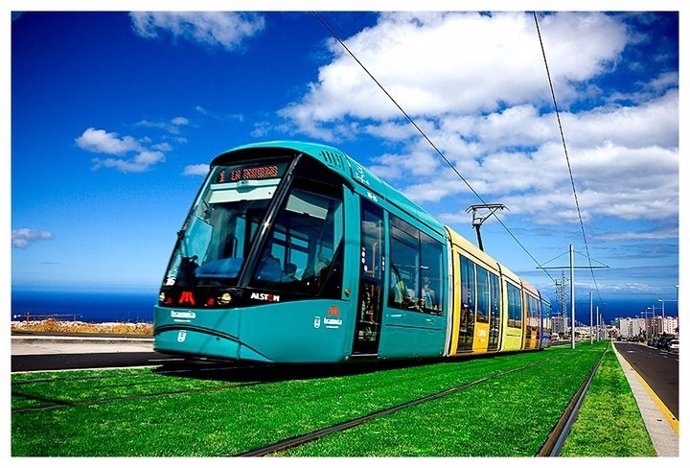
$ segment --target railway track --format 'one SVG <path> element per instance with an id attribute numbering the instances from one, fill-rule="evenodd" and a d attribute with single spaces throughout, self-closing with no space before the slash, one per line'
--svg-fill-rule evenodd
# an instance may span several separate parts
<path id="1" fill-rule="evenodd" d="M 118 402 L 177 395 L 185 395 L 225 390 L 233 388 L 253 386 L 271 382 L 304 378 L 338 376 L 367 371 L 404 367 L 404 363 L 386 363 L 385 365 L 349 366 L 338 369 L 309 366 L 302 367 L 268 364 L 203 367 L 196 366 L 171 369 L 165 366 L 153 369 L 147 368 L 139 372 L 116 375 L 97 375 L 59 376 L 40 378 L 16 379 L 12 381 L 12 396 L 44 403 L 46 404 L 12 409 L 12 413 L 21 413 L 62 409 L 71 407 L 90 406 Z M 192 389 L 143 393 L 107 398 L 96 398 L 80 400 L 49 398 L 31 392 L 31 386 L 37 384 L 57 384 L 88 380 L 101 383 L 95 389 L 100 390 L 135 386 L 139 388 L 160 383 L 159 376 L 180 376 L 194 379 L 228 381 L 228 384 Z M 138 377 L 136 383 L 117 381 L 121 377 Z M 19 388 L 28 390 L 17 390 Z"/>
<path id="2" fill-rule="evenodd" d="M 458 386 L 453 387 L 419 398 L 376 411 L 361 417 L 356 418 L 326 427 L 301 435 L 282 440 L 274 443 L 235 455 L 242 457 L 257 457 L 271 455 L 313 441 L 330 434 L 343 431 L 364 424 L 377 418 L 383 417 L 404 409 L 416 406 L 454 394 L 492 380 L 500 378 L 510 374 L 528 369 L 544 363 L 533 363 L 493 374 Z"/>
<path id="3" fill-rule="evenodd" d="M 276 373 L 274 369 L 238 369 L 233 365 L 213 368 L 195 369 L 173 369 L 157 370 L 157 374 L 142 372 L 140 377 L 145 378 L 149 376 L 156 378 L 167 375 L 189 375 L 197 379 L 212 380 L 203 388 L 179 388 L 175 390 L 162 388 L 152 388 L 144 395 L 139 390 L 134 394 L 102 398 L 102 390 L 112 384 L 126 386 L 128 382 L 118 382 L 118 376 L 107 376 L 111 381 L 101 380 L 100 376 L 81 376 L 32 379 L 24 379 L 13 382 L 13 396 L 32 399 L 41 406 L 14 408 L 11 413 L 24 413 L 100 405 L 122 401 L 143 400 L 162 397 L 220 391 L 238 387 L 258 385 L 264 383 L 285 380 L 281 375 L 265 378 Z M 504 367 L 499 371 L 495 369 L 491 375 L 476 375 L 473 380 L 464 379 L 451 387 L 437 386 L 433 393 L 417 395 L 407 401 L 397 400 L 387 407 L 372 408 L 368 414 L 361 413 L 352 419 L 328 425 L 312 427 L 303 433 L 259 447 L 246 446 L 235 452 L 227 452 L 224 456 L 262 456 L 280 454 L 298 446 L 312 442 L 330 434 L 340 433 L 378 419 L 386 420 L 387 416 L 408 408 L 412 408 L 459 393 L 484 384 L 491 388 L 499 382 L 488 386 L 488 382 L 499 380 L 504 377 L 513 381 L 521 381 L 520 373 L 534 374 L 529 369 L 542 366 L 553 367 L 564 367 L 558 361 L 563 362 L 568 356 L 556 355 L 525 364 L 517 362 L 509 368 Z M 557 456 L 592 379 L 603 357 L 603 352 L 600 357 L 592 356 L 592 362 L 597 360 L 591 369 L 582 369 L 582 375 L 589 374 L 570 402 L 536 456 Z M 78 380 L 95 381 L 94 394 L 77 401 L 70 401 L 66 398 L 49 392 L 42 397 L 38 386 L 34 392 L 30 383 L 54 383 L 59 385 L 66 380 Z M 138 376 L 128 384 L 135 387 Z M 321 370 L 311 377 L 323 377 Z M 575 389 L 579 384 L 579 378 L 570 388 Z M 303 370 L 301 376 L 316 372 Z M 290 374 L 290 370 L 283 370 L 277 373 Z M 240 372 L 242 381 L 238 381 L 236 372 Z M 219 385 L 213 385 L 218 380 L 225 380 Z M 250 379 L 251 375 L 262 378 Z M 200 373 L 207 377 L 200 377 Z"/>
<path id="4" fill-rule="evenodd" d="M 12 382 L 12 396 L 45 403 L 47 404 L 12 409 L 12 413 L 21 413 L 61 409 L 72 407 L 106 404 L 121 401 L 135 400 L 175 395 L 183 395 L 224 390 L 232 388 L 257 385 L 263 382 L 259 380 L 248 380 L 221 385 L 201 388 L 147 393 L 108 398 L 99 398 L 79 400 L 71 400 L 47 398 L 29 391 L 32 384 L 63 383 L 83 380 L 98 381 L 115 381 L 121 376 L 103 375 L 87 375 L 85 376 L 62 376 L 56 377 L 16 380 Z M 244 371 L 270 367 L 271 366 L 224 366 L 220 367 L 169 369 L 158 369 L 126 374 L 126 377 L 142 377 L 134 385 L 138 387 L 160 383 L 159 376 L 172 375 L 191 377 L 205 377 L 203 373 L 213 373 L 230 372 L 234 370 Z M 117 382 L 111 385 L 99 385 L 98 389 L 133 386 L 133 384 Z M 28 391 L 14 390 L 15 386 L 29 389 Z"/>
<path id="5" fill-rule="evenodd" d="M 404 409 L 413 407 L 457 393 L 487 382 L 546 363 L 553 360 L 546 360 L 538 363 L 533 363 L 493 374 L 458 386 L 453 387 L 419 398 L 376 411 L 366 415 L 319 429 L 308 433 L 288 438 L 271 444 L 234 455 L 241 457 L 260 457 L 277 454 L 292 448 L 315 441 L 325 436 L 347 430 L 367 423 L 375 419 L 387 416 Z M 575 420 L 583 398 L 606 352 L 604 351 L 577 392 L 573 397 L 539 451 L 536 455 L 541 457 L 546 456 L 554 457 L 558 455 L 571 427 Z"/>
<path id="6" fill-rule="evenodd" d="M 583 400 L 596 373 L 608 349 L 608 344 L 605 350 L 597 361 L 593 366 L 588 377 L 584 380 L 582 385 L 569 402 L 561 416 L 537 454 L 540 457 L 557 457 L 569 433 L 572 426 L 576 419 Z"/>

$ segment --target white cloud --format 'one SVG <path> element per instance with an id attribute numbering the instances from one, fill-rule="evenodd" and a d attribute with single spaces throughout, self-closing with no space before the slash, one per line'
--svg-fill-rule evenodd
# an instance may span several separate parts
<path id="1" fill-rule="evenodd" d="M 176 126 L 182 126 L 187 125 L 190 123 L 188 119 L 184 117 L 180 116 L 173 118 L 171 121 L 172 124 Z"/>
<path id="2" fill-rule="evenodd" d="M 152 128 L 162 130 L 172 135 L 178 135 L 181 131 L 181 127 L 189 125 L 190 123 L 189 119 L 179 116 L 174 118 L 169 121 L 150 121 L 145 119 L 138 122 L 134 125 L 141 127 Z"/>
<path id="3" fill-rule="evenodd" d="M 183 175 L 190 176 L 205 176 L 208 174 L 210 166 L 207 164 L 197 164 L 195 165 L 187 165 L 183 171 Z"/>
<path id="4" fill-rule="evenodd" d="M 669 239 L 677 239 L 679 235 L 679 230 L 676 228 L 672 228 L 668 229 L 660 229 L 641 231 L 619 232 L 615 232 L 598 235 L 597 238 L 603 240 L 646 240 Z"/>
<path id="5" fill-rule="evenodd" d="M 21 229 L 12 230 L 12 246 L 23 249 L 27 247 L 33 242 L 41 240 L 50 240 L 54 238 L 53 232 L 43 231 L 27 228 L 19 228 Z"/>
<path id="6" fill-rule="evenodd" d="M 131 136 L 127 136 L 120 138 L 117 133 L 109 133 L 104 130 L 91 127 L 85 130 L 82 135 L 75 139 L 75 143 L 82 149 L 92 152 L 111 154 L 120 154 L 135 151 L 141 148 L 140 144 Z"/>
<path id="7" fill-rule="evenodd" d="M 383 13 L 376 24 L 344 40 L 347 45 L 406 110 L 453 165 L 488 202 L 505 202 L 512 214 L 526 215 L 536 223 L 579 223 L 555 113 L 551 112 L 552 103 L 532 14 L 517 13 L 482 14 L 478 13 Z M 678 74 L 666 71 L 635 87 L 640 91 L 608 94 L 593 81 L 616 69 L 624 48 L 634 40 L 619 15 L 567 12 L 541 16 L 540 27 L 558 100 L 573 173 L 585 222 L 596 216 L 628 220 L 676 218 L 678 211 Z M 442 213 L 446 220 L 456 219 L 468 200 L 477 202 L 470 190 L 448 167 L 375 84 L 336 41 L 328 43 L 333 59 L 319 69 L 318 78 L 310 84 L 303 97 L 280 111 L 292 126 L 292 130 L 328 141 L 353 139 L 360 135 L 374 136 L 393 149 L 379 155 L 370 155 L 370 169 L 419 203 L 436 202 L 462 206 L 457 213 Z"/>
<path id="8" fill-rule="evenodd" d="M 235 50 L 242 45 L 244 40 L 255 35 L 263 29 L 265 25 L 264 18 L 260 15 L 249 13 L 217 12 L 134 12 L 130 14 L 133 29 L 137 35 L 149 39 L 158 38 L 164 33 L 170 34 L 174 40 L 180 39 L 211 46 L 219 46 L 229 51 Z"/>
<path id="9" fill-rule="evenodd" d="M 532 15 L 522 13 L 500 13 L 489 16 L 478 13 L 383 13 L 377 24 L 345 40 L 346 44 L 397 100 L 407 112 L 414 116 L 433 116 L 493 111 L 505 106 L 549 101 L 545 73 Z M 292 120 L 298 130 L 322 138 L 332 122 L 348 117 L 381 121 L 399 117 L 399 112 L 337 42 L 331 40 L 330 49 L 334 56 L 332 62 L 320 68 L 317 82 L 311 83 L 303 99 L 284 108 L 281 114 Z M 555 84 L 561 100 L 566 102 L 577 94 L 577 83 L 598 75 L 615 64 L 626 42 L 626 28 L 608 15 L 593 13 L 550 14 L 540 21 Z"/>
<path id="10" fill-rule="evenodd" d="M 216 120 L 224 122 L 243 122 L 245 118 L 244 114 L 238 113 L 221 113 L 209 110 L 201 106 L 196 105 L 195 110 L 204 116 L 209 117 Z"/>
<path id="11" fill-rule="evenodd" d="M 172 145 L 167 142 L 153 143 L 151 138 L 147 137 L 136 139 L 131 136 L 121 137 L 116 133 L 100 129 L 87 128 L 81 136 L 75 139 L 76 145 L 87 151 L 111 155 L 115 157 L 102 158 L 98 157 L 92 159 L 92 169 L 110 168 L 118 170 L 124 173 L 140 173 L 149 171 L 153 166 L 165 161 L 165 153 L 173 149 Z M 180 127 L 189 124 L 189 120 L 179 116 L 168 121 L 154 122 L 143 120 L 139 122 L 135 126 L 164 130 L 167 134 L 163 138 L 173 138 L 179 143 L 187 142 L 184 138 L 176 136 L 179 132 Z"/>
<path id="12" fill-rule="evenodd" d="M 101 168 L 113 168 L 125 173 L 139 173 L 146 172 L 159 163 L 165 161 L 165 155 L 160 151 L 143 151 L 131 158 L 108 158 L 104 159 L 96 158 L 92 160 L 93 165 L 92 169 L 97 170 Z"/>
<path id="13" fill-rule="evenodd" d="M 159 143 L 151 145 L 151 149 L 164 152 L 168 152 L 172 150 L 174 148 L 169 143 L 165 142 L 161 143 Z"/>

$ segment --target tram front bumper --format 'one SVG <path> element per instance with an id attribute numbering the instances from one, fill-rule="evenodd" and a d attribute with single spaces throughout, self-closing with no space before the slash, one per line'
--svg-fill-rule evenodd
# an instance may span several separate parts
<path id="1" fill-rule="evenodd" d="M 168 326 L 160 329 L 156 332 L 154 342 L 154 350 L 163 353 L 196 357 L 218 358 L 225 360 L 248 360 L 264 362 L 272 362 L 268 358 L 240 342 L 236 338 L 228 336 L 221 336 L 209 330 L 192 329 L 188 327 Z"/>
<path id="2" fill-rule="evenodd" d="M 221 316 L 204 311 L 181 311 L 164 308 L 157 306 L 155 312 L 154 343 L 154 350 L 163 353 L 194 357 L 217 358 L 225 360 L 248 360 L 265 362 L 273 361 L 242 341 L 239 336 L 239 313 L 226 313 Z"/>

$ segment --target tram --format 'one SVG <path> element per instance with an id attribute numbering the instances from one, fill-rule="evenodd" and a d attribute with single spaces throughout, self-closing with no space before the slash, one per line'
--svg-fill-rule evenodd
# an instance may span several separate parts
<path id="1" fill-rule="evenodd" d="M 161 286 L 154 316 L 154 349 L 160 353 L 196 358 L 284 363 L 334 363 L 361 360 L 437 357 L 540 349 L 548 345 L 541 338 L 549 305 L 539 291 L 336 148 L 318 144 L 290 141 L 275 141 L 240 146 L 216 157 L 180 231 Z"/>

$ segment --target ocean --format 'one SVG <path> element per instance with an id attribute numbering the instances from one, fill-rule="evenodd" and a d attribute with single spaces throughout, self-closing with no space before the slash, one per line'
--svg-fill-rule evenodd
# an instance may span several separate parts
<path id="1" fill-rule="evenodd" d="M 11 320 L 42 319 L 54 317 L 60 320 L 79 321 L 95 323 L 110 322 L 153 322 L 153 310 L 157 300 L 158 291 L 131 293 L 127 292 L 59 291 L 13 290 L 11 296 Z"/>

